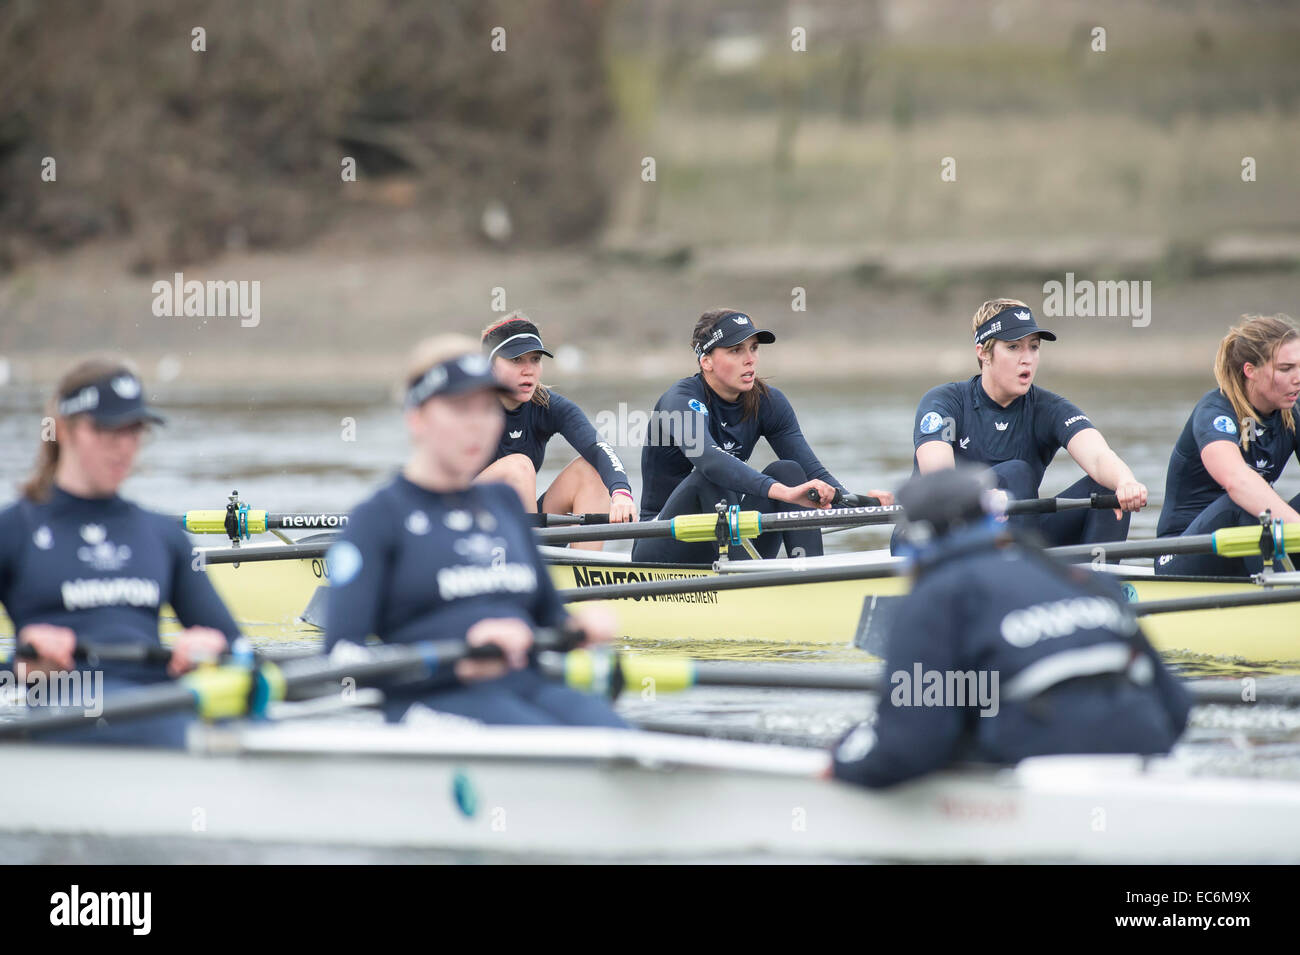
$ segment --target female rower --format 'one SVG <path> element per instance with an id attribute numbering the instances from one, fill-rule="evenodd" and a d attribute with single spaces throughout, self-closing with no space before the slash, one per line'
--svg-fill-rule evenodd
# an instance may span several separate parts
<path id="1" fill-rule="evenodd" d="M 1262 511 L 1287 522 L 1300 522 L 1300 494 L 1286 502 L 1273 488 L 1292 453 L 1300 457 L 1296 403 L 1300 387 L 1300 331 L 1288 316 L 1280 314 L 1271 316 L 1247 316 L 1220 341 L 1214 367 L 1217 386 L 1199 399 L 1172 451 L 1168 466 L 1165 495 L 1157 536 L 1209 534 L 1220 528 L 1258 523 Z M 1209 555 L 1165 555 L 1156 560 L 1156 573 L 1215 576 L 1244 576 L 1262 569 L 1262 558 L 1226 558 Z"/>
<path id="2" fill-rule="evenodd" d="M 913 585 L 889 627 L 885 673 L 891 674 L 891 692 L 881 694 L 874 727 L 864 723 L 848 733 L 835 750 L 834 776 L 874 788 L 897 784 L 959 761 L 1010 763 L 1041 754 L 1167 753 L 1185 728 L 1191 703 L 1144 636 L 1120 588 L 1110 578 L 1059 562 L 995 519 L 992 475 L 960 466 L 913 478 L 897 495 L 907 514 L 906 531 L 914 550 Z"/>
<path id="3" fill-rule="evenodd" d="M 1051 546 L 1126 539 L 1131 513 L 1146 505 L 1148 492 L 1084 413 L 1068 400 L 1033 384 L 1039 361 L 1041 340 L 1056 341 L 1056 334 L 1040 329 L 1026 303 L 1006 298 L 984 302 L 973 316 L 972 327 L 979 374 L 966 381 L 939 385 L 926 393 L 917 408 L 914 427 L 914 475 L 952 467 L 959 461 L 991 466 L 998 486 L 1020 501 L 1037 498 L 1044 471 L 1062 446 L 1087 475 L 1055 496 L 1066 498 L 1087 498 L 1092 494 L 1114 491 L 1121 507 L 1116 510 L 1080 509 L 1010 518 L 1014 526 L 1034 528 Z M 897 550 L 900 535 L 897 529 L 890 547 Z"/>
<path id="4" fill-rule="evenodd" d="M 195 566 L 190 543 L 176 519 L 147 511 L 119 496 L 118 490 L 131 471 L 148 425 L 163 421 L 146 406 L 141 380 L 126 359 L 104 355 L 79 362 L 61 378 L 47 413 L 53 429 L 40 447 L 35 472 L 22 487 L 20 499 L 0 512 L 0 599 L 14 623 L 20 653 L 13 665 L 21 685 L 61 671 L 81 670 L 82 703 L 95 704 L 86 696 L 96 688 L 94 673 L 73 655 L 78 645 L 159 647 L 159 611 L 169 603 L 185 628 L 176 638 L 170 664 L 97 662 L 104 695 L 163 681 L 190 668 L 195 661 L 220 654 L 237 634 L 237 627 L 202 569 Z M 60 740 L 182 746 L 188 716 L 146 718 L 111 727 L 94 725 L 49 737 Z M 25 645 L 36 657 L 30 661 L 20 655 Z"/>
<path id="5" fill-rule="evenodd" d="M 829 508 L 843 487 L 818 460 L 805 439 L 788 398 L 757 376 L 759 345 L 774 343 L 774 333 L 756 328 L 748 314 L 724 307 L 703 313 L 690 337 L 699 372 L 674 384 L 656 403 L 651 432 L 642 453 L 642 519 L 667 519 L 688 513 L 712 513 L 719 501 L 769 513 L 789 506 Z M 713 543 L 685 543 L 667 539 L 640 539 L 633 545 L 633 559 L 657 562 L 709 563 L 716 559 L 717 549 Z M 813 529 L 761 535 L 755 545 L 762 557 L 774 557 L 783 543 L 789 556 L 814 556 L 822 554 L 821 530 Z M 746 464 L 762 436 L 780 459 L 760 471 Z M 888 492 L 873 490 L 868 493 L 889 505 L 893 499 Z"/>
<path id="6" fill-rule="evenodd" d="M 634 501 L 625 467 L 611 445 L 600 440 L 592 424 L 576 404 L 541 383 L 542 355 L 553 357 L 542 342 L 537 326 L 518 310 L 482 330 L 482 350 L 492 361 L 492 370 L 507 387 L 499 399 L 505 410 L 505 425 L 491 461 L 477 477 L 476 482 L 504 482 L 516 490 L 527 513 L 608 513 L 612 524 L 636 520 Z M 541 496 L 537 492 L 537 474 L 543 464 L 547 443 L 558 433 L 581 455 L 570 462 Z M 601 550 L 603 542 L 574 543 L 573 548 Z"/>
<path id="7" fill-rule="evenodd" d="M 505 418 L 498 395 L 513 393 L 493 377 L 489 363 L 469 338 L 442 335 L 419 345 L 405 383 L 405 422 L 413 447 L 404 469 L 352 512 L 346 531 L 329 552 L 330 579 L 325 641 L 327 649 L 343 641 L 360 644 L 372 635 L 391 643 L 462 637 L 472 646 L 494 644 L 503 652 L 501 660 L 461 660 L 453 670 L 422 681 L 385 686 L 387 717 L 398 720 L 413 703 L 494 724 L 625 726 L 603 700 L 549 682 L 528 662 L 534 627 L 561 627 L 569 620 L 534 543 L 531 529 L 517 495 L 507 486 L 473 481 L 496 447 Z M 612 638 L 613 623 L 600 611 L 587 611 L 578 620 L 589 641 Z"/>

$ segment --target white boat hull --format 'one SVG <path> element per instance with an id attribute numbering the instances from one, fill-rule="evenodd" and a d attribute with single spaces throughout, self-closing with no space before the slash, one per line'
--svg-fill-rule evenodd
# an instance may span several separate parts
<path id="1" fill-rule="evenodd" d="M 1300 785 L 1271 781 L 1191 777 L 1170 761 L 1115 757 L 1053 757 L 1027 761 L 1013 770 L 952 772 L 881 794 L 815 778 L 827 761 L 820 751 L 608 730 L 496 728 L 434 734 L 428 728 L 333 724 L 269 727 L 210 737 L 203 753 L 21 744 L 4 746 L 4 766 L 18 785 L 0 788 L 0 831 L 128 838 L 156 837 L 264 843 L 460 850 L 514 857 L 631 858 L 722 858 L 727 856 L 917 861 L 1300 862 Z"/>

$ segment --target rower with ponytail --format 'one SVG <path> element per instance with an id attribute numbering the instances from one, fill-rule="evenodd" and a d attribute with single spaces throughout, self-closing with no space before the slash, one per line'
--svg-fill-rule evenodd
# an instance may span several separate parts
<path id="1" fill-rule="evenodd" d="M 1198 400 L 1173 450 L 1168 465 L 1165 498 L 1158 530 L 1159 536 L 1206 534 L 1225 527 L 1255 524 L 1264 510 L 1287 522 L 1300 522 L 1300 495 L 1286 501 L 1272 488 L 1298 447 L 1296 402 L 1300 389 L 1300 330 L 1287 315 L 1247 315 L 1221 340 L 1213 366 L 1217 385 Z M 1261 558 L 1223 558 L 1212 555 L 1167 555 L 1156 559 L 1156 573 L 1240 576 L 1259 571 Z"/>

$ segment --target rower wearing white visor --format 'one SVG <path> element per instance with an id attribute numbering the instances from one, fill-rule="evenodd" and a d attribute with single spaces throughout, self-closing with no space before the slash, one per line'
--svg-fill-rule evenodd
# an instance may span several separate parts
<path id="1" fill-rule="evenodd" d="M 41 444 L 35 472 L 22 488 L 19 501 L 0 511 L 0 600 L 15 625 L 17 654 L 12 666 L 21 687 L 55 676 L 78 677 L 83 693 L 98 690 L 95 701 L 82 697 L 92 716 L 105 699 L 164 681 L 224 652 L 239 631 L 192 551 L 191 543 L 176 519 L 148 511 L 120 496 L 119 491 L 132 470 L 149 426 L 164 422 L 146 403 L 143 384 L 128 360 L 112 355 L 89 358 L 73 366 L 59 382 L 49 412 L 54 431 Z M 163 715 L 106 726 L 91 718 L 81 727 L 41 737 L 53 741 L 182 746 L 191 715 Z M 159 639 L 159 618 L 163 606 L 169 604 L 185 628 L 175 638 L 169 658 Z"/>
<path id="2" fill-rule="evenodd" d="M 637 520 L 630 483 L 623 463 L 611 445 L 601 439 L 587 416 L 575 403 L 541 382 L 543 356 L 554 357 L 543 343 L 538 327 L 518 310 L 482 330 L 482 348 L 496 376 L 507 388 L 499 397 L 505 412 L 505 425 L 493 457 L 475 482 L 504 482 L 516 490 L 527 512 L 545 514 L 608 513 L 611 524 Z M 580 455 L 565 466 L 547 489 L 538 494 L 536 477 L 542 466 L 549 441 L 558 434 L 566 440 Z M 602 550 L 603 542 L 572 543 L 574 549 Z"/>
<path id="3" fill-rule="evenodd" d="M 414 704 L 492 724 L 625 726 L 605 701 L 552 682 L 539 673 L 532 655 L 535 628 L 566 628 L 571 622 L 534 543 L 531 526 L 516 494 L 502 483 L 472 483 L 497 445 L 505 418 L 498 396 L 507 393 L 474 342 L 461 336 L 442 336 L 420 344 L 405 383 L 404 416 L 412 450 L 403 470 L 353 511 L 341 539 L 328 552 L 330 580 L 325 636 L 327 650 L 341 643 L 363 644 L 371 635 L 383 642 L 408 643 L 439 639 L 464 639 L 471 647 L 496 646 L 501 659 L 465 659 L 427 679 L 385 684 L 385 713 L 392 721 L 403 717 Z M 572 618 L 588 640 L 607 641 L 614 635 L 610 615 L 592 607 Z"/>
<path id="4" fill-rule="evenodd" d="M 984 302 L 971 319 L 979 374 L 965 381 L 941 385 L 929 390 L 918 405 L 914 421 L 914 474 L 928 474 L 962 462 L 989 466 L 999 487 L 1018 500 L 1038 499 L 1044 473 L 1059 449 L 1064 448 L 1086 475 L 1054 496 L 1065 498 L 1082 498 L 1115 492 L 1119 509 L 1074 509 L 1052 513 L 1011 516 L 1014 526 L 1034 529 L 1051 546 L 1124 540 L 1127 536 L 1131 513 L 1146 506 L 1148 493 L 1086 414 L 1069 400 L 1035 385 L 1042 341 L 1056 341 L 1056 335 L 1039 327 L 1028 305 L 1019 300 L 1003 298 Z M 890 545 L 897 553 L 900 534 L 896 531 Z"/>
<path id="5" fill-rule="evenodd" d="M 820 463 L 804 436 L 792 406 L 784 394 L 758 377 L 759 346 L 776 342 L 774 333 L 757 327 L 747 314 L 728 307 L 705 312 L 696 323 L 690 339 L 698 372 L 677 382 L 657 401 L 642 458 L 642 519 L 665 520 L 685 514 L 713 512 L 719 502 L 768 513 L 793 507 L 831 508 L 837 494 L 847 494 L 842 484 Z M 717 558 L 717 545 L 712 543 L 686 543 L 668 539 L 640 539 L 634 544 L 633 559 L 656 562 L 709 563 Z M 816 556 L 823 553 L 820 528 L 761 535 L 754 544 L 761 557 L 774 557 L 784 544 L 788 556 Z M 765 439 L 779 459 L 760 471 L 747 463 L 761 438 Z M 872 490 L 867 493 L 887 505 L 894 499 L 887 491 Z"/>

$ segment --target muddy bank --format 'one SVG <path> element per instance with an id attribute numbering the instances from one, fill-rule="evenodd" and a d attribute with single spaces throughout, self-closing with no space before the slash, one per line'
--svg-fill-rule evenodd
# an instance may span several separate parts
<path id="1" fill-rule="evenodd" d="M 703 309 L 724 304 L 744 309 L 780 337 L 767 356 L 769 370 L 791 376 L 909 375 L 931 367 L 952 376 L 972 366 L 968 318 L 982 300 L 1001 294 L 1022 298 L 1041 311 L 1044 297 L 1041 277 L 948 269 L 940 276 L 904 281 L 834 264 L 819 267 L 807 253 L 785 258 L 770 253 L 763 268 L 735 268 L 736 256 L 660 266 L 586 251 L 509 255 L 459 249 L 391 249 L 354 242 L 322 242 L 309 251 L 251 257 L 230 256 L 183 272 L 185 281 L 260 282 L 256 318 L 155 315 L 155 281 L 173 282 L 173 274 L 137 276 L 123 268 L 124 251 L 110 247 L 39 261 L 0 280 L 0 347 L 11 383 L 48 381 L 68 356 L 103 347 L 127 351 L 150 373 L 200 384 L 251 382 L 385 384 L 400 369 L 406 347 L 424 335 L 451 330 L 474 334 L 497 314 L 492 307 L 523 308 L 538 321 L 552 347 L 566 346 L 557 376 L 594 380 L 667 377 L 690 370 L 691 356 L 686 344 L 693 321 Z M 1242 312 L 1300 312 L 1300 270 L 1271 267 L 1265 271 L 1177 277 L 1155 272 L 1150 289 L 1148 324 L 1124 317 L 1042 317 L 1042 323 L 1061 333 L 1050 359 L 1060 370 L 1179 374 L 1209 366 L 1217 338 Z M 913 246 L 893 253 L 909 262 L 923 257 Z M 1150 279 L 1140 271 L 1095 277 Z M 805 311 L 791 308 L 801 288 Z"/>

